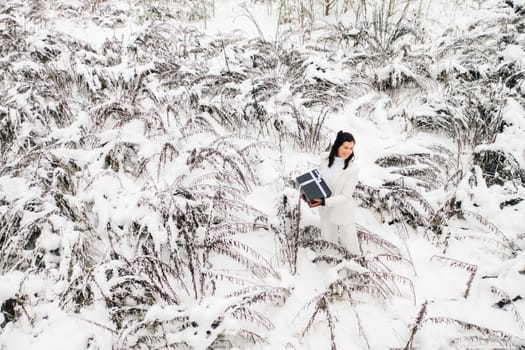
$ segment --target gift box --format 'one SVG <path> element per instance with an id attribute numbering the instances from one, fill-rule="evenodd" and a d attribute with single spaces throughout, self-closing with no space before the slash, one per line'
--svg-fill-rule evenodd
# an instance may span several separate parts
<path id="1" fill-rule="evenodd" d="M 314 169 L 296 178 L 296 183 L 301 193 L 305 196 L 306 201 L 310 202 L 316 198 L 328 198 L 332 193 L 329 187 L 321 177 L 318 170 Z"/>

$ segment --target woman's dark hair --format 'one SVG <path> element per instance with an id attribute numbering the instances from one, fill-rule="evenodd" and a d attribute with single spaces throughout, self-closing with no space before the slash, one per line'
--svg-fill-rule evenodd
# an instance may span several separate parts
<path id="1" fill-rule="evenodd" d="M 336 138 L 331 148 L 328 159 L 329 159 L 328 166 L 329 168 L 333 165 L 336 155 L 337 157 L 339 147 L 345 142 L 355 142 L 355 138 L 352 134 L 348 132 L 343 132 L 342 130 L 337 133 Z M 354 157 L 353 151 L 349 157 L 345 159 L 343 169 L 346 169 L 349 163 Z"/>

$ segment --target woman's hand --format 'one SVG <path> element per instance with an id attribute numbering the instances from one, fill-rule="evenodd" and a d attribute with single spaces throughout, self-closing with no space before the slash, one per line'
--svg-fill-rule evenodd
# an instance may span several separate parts
<path id="1" fill-rule="evenodd" d="M 314 199 L 310 202 L 308 202 L 308 206 L 311 208 L 312 208 L 322 205 L 322 199 L 321 199 L 315 198 L 317 199 Z"/>
<path id="2" fill-rule="evenodd" d="M 312 208 L 322 205 L 323 205 L 323 200 L 321 199 L 314 199 L 311 201 L 309 203 L 303 193 L 301 196 L 301 199 L 305 201 L 311 209 Z"/>

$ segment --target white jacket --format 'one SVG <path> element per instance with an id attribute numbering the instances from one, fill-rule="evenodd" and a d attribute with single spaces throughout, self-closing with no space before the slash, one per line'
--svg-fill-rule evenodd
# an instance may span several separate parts
<path id="1" fill-rule="evenodd" d="M 321 219 L 326 219 L 334 224 L 341 225 L 355 225 L 355 212 L 357 207 L 357 203 L 353 198 L 353 194 L 358 181 L 359 169 L 355 161 L 350 161 L 346 169 L 341 168 L 335 176 L 331 187 L 332 195 L 325 199 L 325 206 L 319 207 L 320 211 Z M 328 153 L 321 154 L 321 165 L 320 170 L 321 176 L 326 173 L 328 166 Z"/>

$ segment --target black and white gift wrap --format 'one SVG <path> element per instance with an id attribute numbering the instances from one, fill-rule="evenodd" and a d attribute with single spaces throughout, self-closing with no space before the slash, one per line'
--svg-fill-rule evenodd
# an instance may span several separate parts
<path id="1" fill-rule="evenodd" d="M 296 180 L 297 185 L 300 191 L 305 197 L 306 201 L 310 202 L 314 199 L 319 198 L 328 198 L 332 193 L 330 189 L 323 179 L 322 179 L 318 170 L 315 169 L 297 177 Z"/>

